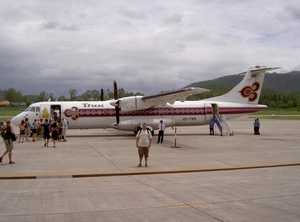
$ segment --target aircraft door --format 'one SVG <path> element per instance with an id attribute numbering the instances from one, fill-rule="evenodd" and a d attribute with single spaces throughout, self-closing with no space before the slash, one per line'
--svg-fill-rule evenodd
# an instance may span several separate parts
<path id="1" fill-rule="evenodd" d="M 206 118 L 206 121 L 211 121 L 211 120 L 213 117 L 213 109 L 212 104 L 208 103 L 205 103 L 204 106 Z"/>
<path id="2" fill-rule="evenodd" d="M 50 116 L 51 111 L 50 106 L 49 104 L 42 104 L 40 107 L 40 117 L 43 119 L 50 119 L 51 115 Z"/>
<path id="3" fill-rule="evenodd" d="M 211 103 L 205 103 L 205 110 L 206 116 L 206 120 L 210 121 L 214 116 L 215 115 L 219 116 L 219 109 L 217 104 L 215 103 L 209 104 Z"/>
<path id="4" fill-rule="evenodd" d="M 219 109 L 217 104 L 213 103 L 210 105 L 212 105 L 213 113 L 213 115 L 217 115 L 219 118 Z"/>

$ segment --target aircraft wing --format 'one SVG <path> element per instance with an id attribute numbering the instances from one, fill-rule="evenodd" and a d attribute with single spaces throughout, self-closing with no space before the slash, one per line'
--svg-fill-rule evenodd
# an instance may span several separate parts
<path id="1" fill-rule="evenodd" d="M 142 99 L 148 107 L 159 106 L 159 105 L 164 106 L 168 103 L 170 104 L 174 104 L 175 101 L 179 101 L 184 102 L 188 96 L 203 93 L 211 90 L 208 89 L 192 87 L 188 87 L 188 88 L 171 91 L 169 92 L 161 93 L 154 95 L 147 96 L 143 96 Z"/>

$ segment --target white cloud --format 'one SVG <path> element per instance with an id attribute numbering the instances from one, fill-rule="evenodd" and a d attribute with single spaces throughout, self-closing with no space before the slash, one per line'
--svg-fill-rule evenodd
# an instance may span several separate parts
<path id="1" fill-rule="evenodd" d="M 182 87 L 196 81 L 207 80 L 244 71 L 253 65 L 281 66 L 285 72 L 300 69 L 299 56 L 299 5 L 296 0 L 287 1 L 283 0 L 221 1 L 120 1 L 116 0 L 103 2 L 94 0 L 80 1 L 47 1 L 33 0 L 22 2 L 12 0 L 0 2 L 0 74 L 1 78 L 0 89 L 7 89 L 12 87 L 26 94 L 37 94 L 43 90 L 58 97 L 63 94 L 67 96 L 70 88 L 76 88 L 81 95 L 86 89 L 112 88 L 113 79 L 118 82 L 118 86 L 130 91 L 148 94 Z M 22 81 L 11 81 L 17 79 Z"/>

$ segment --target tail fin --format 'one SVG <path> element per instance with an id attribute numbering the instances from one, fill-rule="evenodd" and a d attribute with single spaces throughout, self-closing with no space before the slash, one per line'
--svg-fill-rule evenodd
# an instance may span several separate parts
<path id="1" fill-rule="evenodd" d="M 241 82 L 237 85 L 230 91 L 227 93 L 221 96 L 210 98 L 207 100 L 214 101 L 233 102 L 237 103 L 258 104 L 258 102 L 260 95 L 265 75 L 265 72 L 271 70 L 278 69 L 281 67 L 268 68 L 265 66 L 252 66 L 254 67 L 250 67 L 248 71 L 238 74 L 239 75 L 245 75 L 245 76 Z"/>

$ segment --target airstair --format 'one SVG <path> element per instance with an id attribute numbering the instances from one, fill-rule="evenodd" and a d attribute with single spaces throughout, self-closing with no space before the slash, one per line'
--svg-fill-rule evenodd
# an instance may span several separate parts
<path id="1" fill-rule="evenodd" d="M 217 127 L 220 132 L 221 136 L 225 135 L 229 136 L 232 135 L 231 127 L 230 126 L 228 121 L 227 120 L 225 115 L 223 114 L 220 115 L 219 112 L 219 108 L 217 103 L 206 103 L 205 106 L 206 117 L 208 121 L 212 120 L 213 118 L 215 125 L 214 123 L 214 128 L 216 128 Z"/>
<path id="2" fill-rule="evenodd" d="M 221 136 L 225 135 L 230 136 L 231 134 L 231 128 L 228 121 L 227 120 L 225 115 L 219 115 L 221 116 L 215 115 L 214 116 L 214 121 L 221 134 Z"/>

